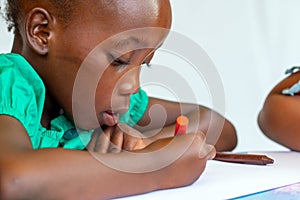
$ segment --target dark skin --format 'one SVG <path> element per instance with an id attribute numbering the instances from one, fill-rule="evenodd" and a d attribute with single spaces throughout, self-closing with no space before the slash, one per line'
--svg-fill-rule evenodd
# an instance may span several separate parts
<path id="1" fill-rule="evenodd" d="M 299 93 L 294 96 L 284 95 L 282 94 L 282 90 L 286 89 L 291 87 L 299 81 L 300 77 L 300 73 L 296 72 L 283 80 L 274 87 L 269 94 L 266 99 L 263 107 L 258 117 L 258 123 L 261 129 L 267 137 L 284 146 L 292 150 L 296 151 L 300 151 L 300 143 L 299 145 L 300 135 L 299 136 L 300 127 L 298 121 L 300 114 L 298 107 L 300 102 Z"/>
<path id="2" fill-rule="evenodd" d="M 111 100 L 115 102 L 120 113 L 128 107 L 128 100 L 130 95 L 136 92 L 139 85 L 138 77 L 141 64 L 150 62 L 155 48 L 162 44 L 166 34 L 159 34 L 155 35 L 145 32 L 133 36 L 146 40 L 154 48 L 147 48 L 131 51 L 121 56 L 121 59 L 131 61 L 124 67 L 109 66 L 104 72 L 95 95 L 97 119 L 95 124 L 88 114 L 79 119 L 78 123 L 82 129 L 93 129 L 100 125 L 105 128 L 103 134 L 96 131 L 88 147 L 90 151 L 83 151 L 60 149 L 43 149 L 33 150 L 30 140 L 23 126 L 14 118 L 7 116 L 0 116 L 0 143 L 1 199 L 105 199 L 143 193 L 156 190 L 184 186 L 193 183 L 202 173 L 206 165 L 206 161 L 214 156 L 216 150 L 211 146 L 205 144 L 205 138 L 202 132 L 219 121 L 214 119 L 225 119 L 207 108 L 194 109 L 200 107 L 195 105 L 186 105 L 183 112 L 191 117 L 190 134 L 170 138 L 174 131 L 174 122 L 177 116 L 181 114 L 177 103 L 150 98 L 149 109 L 154 103 L 158 103 L 165 107 L 168 113 L 165 127 L 157 134 L 145 139 L 127 135 L 132 129 L 120 131 L 116 121 L 112 121 L 106 111 L 112 111 Z M 125 30 L 149 26 L 169 28 L 171 23 L 171 14 L 169 1 L 151 1 L 146 7 L 144 2 L 137 0 L 128 2 L 115 1 L 107 7 L 101 5 L 100 1 L 87 1 L 77 8 L 69 25 L 65 26 L 55 15 L 50 12 L 46 1 L 38 2 L 39 6 L 27 5 L 19 29 L 21 34 L 16 34 L 13 48 L 13 52 L 21 54 L 28 60 L 44 81 L 46 88 L 46 100 L 41 123 L 44 127 L 49 128 L 50 121 L 59 114 L 59 110 L 63 109 L 66 115 L 73 119 L 72 100 L 73 87 L 79 67 L 91 50 L 106 38 Z M 160 165 L 164 158 L 172 157 L 175 152 L 182 152 L 176 160 L 163 168 L 159 168 L 148 172 L 134 173 L 119 171 L 109 167 L 96 159 L 111 161 L 120 160 L 120 166 L 131 164 L 128 168 L 137 171 L 143 171 L 144 167 L 139 155 L 146 155 L 145 159 L 154 166 Z M 217 144 L 219 149 L 232 149 L 236 144 L 236 137 L 234 127 L 226 120 L 225 125 Z M 136 128 L 143 132 L 158 128 L 155 124 L 145 127 L 149 122 L 148 110 Z M 101 52 L 99 56 L 106 57 L 108 52 L 115 50 L 115 46 L 106 46 L 107 51 Z M 196 112 L 201 112 L 201 121 L 192 119 Z M 152 152 L 159 150 L 159 156 L 150 156 Z M 145 12 L 150 14 L 147 18 L 142 18 Z M 134 154 L 121 150 L 123 149 L 131 150 Z M 178 174 L 178 170 L 189 172 Z M 111 153 L 103 154 L 111 151 L 120 153 L 116 154 Z M 211 139 L 210 143 L 214 143 L 216 139 Z M 110 142 L 116 145 L 113 149 Z M 110 20 L 113 13 L 114 19 Z M 141 8 L 138 10 L 132 8 Z"/>

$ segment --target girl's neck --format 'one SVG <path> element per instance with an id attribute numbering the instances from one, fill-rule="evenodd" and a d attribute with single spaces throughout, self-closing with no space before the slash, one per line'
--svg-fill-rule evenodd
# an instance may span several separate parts
<path id="1" fill-rule="evenodd" d="M 52 97 L 46 94 L 46 96 L 44 106 L 41 122 L 42 126 L 46 128 L 47 129 L 51 129 L 50 124 L 53 119 L 59 116 L 61 108 L 60 110 L 60 107 L 55 102 Z"/>
<path id="2" fill-rule="evenodd" d="M 12 49 L 11 52 L 14 53 L 21 54 L 22 52 L 23 46 L 23 42 L 21 37 L 19 33 L 17 32 L 19 31 L 16 31 L 14 36 Z"/>

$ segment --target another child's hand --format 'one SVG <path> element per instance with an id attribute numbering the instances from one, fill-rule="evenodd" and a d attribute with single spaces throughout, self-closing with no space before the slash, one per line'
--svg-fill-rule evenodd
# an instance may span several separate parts
<path id="1" fill-rule="evenodd" d="M 135 150 L 141 149 L 143 148 L 151 142 L 148 139 L 144 138 L 142 134 L 137 130 L 130 127 L 124 124 L 118 124 L 118 125 L 111 127 L 107 127 L 103 130 L 98 129 L 94 131 L 92 138 L 90 142 L 87 147 L 88 150 L 93 152 L 104 153 L 118 153 L 124 150 L 130 151 Z"/>

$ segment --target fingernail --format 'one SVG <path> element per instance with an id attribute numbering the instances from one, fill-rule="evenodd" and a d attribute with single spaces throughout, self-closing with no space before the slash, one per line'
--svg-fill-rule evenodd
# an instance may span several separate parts
<path id="1" fill-rule="evenodd" d="M 205 146 L 204 144 L 200 150 L 199 155 L 200 160 L 201 159 L 204 159 L 205 157 L 209 160 L 212 160 L 215 156 L 216 152 L 214 146 L 212 145 L 205 144 Z"/>
<path id="2" fill-rule="evenodd" d="M 214 147 L 213 147 L 209 153 L 208 157 L 206 158 L 209 160 L 213 160 L 214 159 L 216 155 L 216 151 Z"/>

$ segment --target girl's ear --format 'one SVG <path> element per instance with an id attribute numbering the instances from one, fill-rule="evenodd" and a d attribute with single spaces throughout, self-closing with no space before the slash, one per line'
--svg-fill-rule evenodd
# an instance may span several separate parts
<path id="1" fill-rule="evenodd" d="M 49 49 L 49 41 L 51 32 L 51 28 L 53 24 L 53 19 L 48 11 L 42 8 L 33 8 L 28 14 L 26 20 L 25 30 L 26 36 L 27 41 L 31 49 L 32 49 L 36 52 L 41 55 L 45 55 L 48 53 Z"/>

